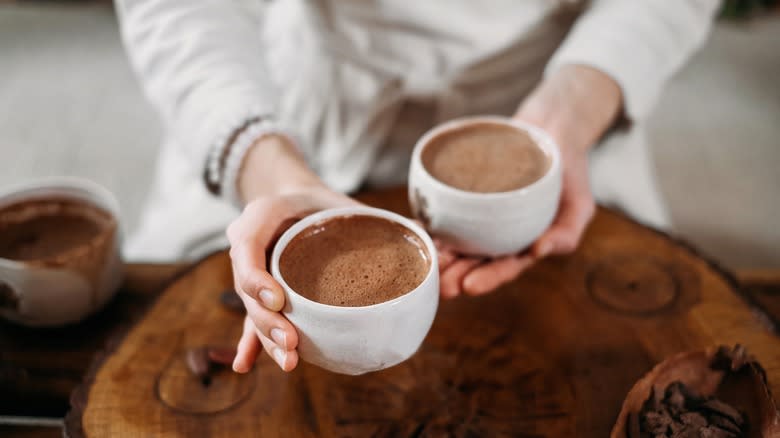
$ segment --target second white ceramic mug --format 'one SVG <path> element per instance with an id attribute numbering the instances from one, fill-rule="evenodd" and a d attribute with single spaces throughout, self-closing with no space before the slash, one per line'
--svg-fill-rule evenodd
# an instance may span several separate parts
<path id="1" fill-rule="evenodd" d="M 551 224 L 557 211 L 562 184 L 560 151 L 557 144 L 542 130 L 527 123 L 499 116 L 479 116 L 456 119 L 433 128 L 418 141 L 413 152 L 409 178 L 409 200 L 415 216 L 424 222 L 429 231 L 449 243 L 461 253 L 484 256 L 498 256 L 517 253 L 531 245 Z M 508 126 L 528 134 L 547 156 L 550 162 L 547 173 L 532 184 L 512 191 L 492 193 L 480 193 L 464 191 L 445 184 L 435 178 L 425 169 L 421 158 L 423 149 L 437 136 L 473 124 L 485 123 Z"/>
<path id="2" fill-rule="evenodd" d="M 346 207 L 327 210 L 308 216 L 295 224 L 282 235 L 273 250 L 271 261 L 271 273 L 284 289 L 286 301 L 283 313 L 299 333 L 298 354 L 301 359 L 331 371 L 344 374 L 357 375 L 390 367 L 407 359 L 416 352 L 430 329 L 438 306 L 439 292 L 438 260 L 435 246 L 426 232 L 413 221 L 390 211 L 367 207 Z M 289 242 L 299 233 L 309 226 L 329 219 L 353 215 L 366 215 L 386 219 L 400 224 L 414 232 L 423 241 L 430 259 L 429 270 L 424 280 L 413 290 L 397 298 L 370 306 L 350 307 L 327 305 L 307 299 L 289 287 L 280 273 L 279 266 L 280 257 Z"/>
<path id="3" fill-rule="evenodd" d="M 0 209 L 19 202 L 55 199 L 66 199 L 91 205 L 110 214 L 116 222 L 115 229 L 106 235 L 107 242 L 93 249 L 81 251 L 63 264 L 25 262 L 0 258 L 0 317 L 28 326 L 56 326 L 77 322 L 105 305 L 116 292 L 121 284 L 123 267 L 120 251 L 122 236 L 119 226 L 119 204 L 109 191 L 101 186 L 88 180 L 70 177 L 60 177 L 14 186 L 0 192 Z"/>

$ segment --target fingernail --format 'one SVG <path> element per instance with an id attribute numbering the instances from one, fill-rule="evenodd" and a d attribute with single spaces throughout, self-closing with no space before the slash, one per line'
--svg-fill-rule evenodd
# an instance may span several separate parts
<path id="1" fill-rule="evenodd" d="M 274 348 L 273 352 L 273 356 L 275 360 L 276 360 L 280 367 L 284 367 L 286 356 L 286 351 L 280 348 Z"/>
<path id="2" fill-rule="evenodd" d="M 274 295 L 272 291 L 268 289 L 262 289 L 258 295 L 261 301 L 266 308 L 272 309 L 274 304 Z"/>
<path id="3" fill-rule="evenodd" d="M 541 257 L 546 257 L 551 251 L 552 250 L 552 246 L 551 242 L 547 241 L 546 241 L 541 244 L 540 245 L 538 253 L 538 257 L 543 258 Z"/>
<path id="4" fill-rule="evenodd" d="M 270 334 L 272 339 L 278 346 L 282 348 L 286 348 L 286 334 L 282 329 L 278 328 L 272 328 Z"/>
<path id="5" fill-rule="evenodd" d="M 474 280 L 471 280 L 472 276 L 465 276 L 467 277 L 463 279 L 462 284 L 462 288 L 464 291 L 473 289 L 473 286 Z"/>

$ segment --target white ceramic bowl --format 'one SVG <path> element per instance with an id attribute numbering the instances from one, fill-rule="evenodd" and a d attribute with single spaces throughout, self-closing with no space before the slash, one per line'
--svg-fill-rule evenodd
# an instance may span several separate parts
<path id="1" fill-rule="evenodd" d="M 299 336 L 298 352 L 301 359 L 331 371 L 344 374 L 357 375 L 390 367 L 407 359 L 416 352 L 430 329 L 438 306 L 439 290 L 438 263 L 436 249 L 429 235 L 415 222 L 389 211 L 367 207 L 349 207 L 325 210 L 306 217 L 287 230 L 280 238 L 273 251 L 271 263 L 272 276 L 283 286 L 286 296 L 286 303 L 283 313 L 296 328 Z M 292 238 L 310 225 L 332 218 L 351 215 L 366 215 L 387 219 L 400 224 L 416 233 L 425 245 L 430 256 L 430 269 L 422 283 L 413 290 L 395 299 L 370 306 L 352 307 L 332 306 L 310 300 L 293 291 L 280 274 L 279 265 L 280 256 Z"/>
<path id="2" fill-rule="evenodd" d="M 42 199 L 71 199 L 93 205 L 110 213 L 118 223 L 113 240 L 106 249 L 106 253 L 100 257 L 93 257 L 97 266 L 87 266 L 92 275 L 90 279 L 82 269 L 67 265 L 59 266 L 41 266 L 0 258 L 0 284 L 3 293 L 13 295 L 5 297 L 5 305 L 0 306 L 0 316 L 17 323 L 30 326 L 56 326 L 78 321 L 102 307 L 115 293 L 121 283 L 123 266 L 120 253 L 122 235 L 119 225 L 119 206 L 113 195 L 100 185 L 84 179 L 65 177 L 47 179 L 11 187 L 0 192 L 0 208 L 19 202 Z M 78 259 L 74 264 L 79 264 L 81 268 L 93 262 Z"/>
<path id="3" fill-rule="evenodd" d="M 409 199 L 415 216 L 423 221 L 430 232 L 451 244 L 461 253 L 484 256 L 498 256 L 517 253 L 528 247 L 549 227 L 557 211 L 561 189 L 561 160 L 558 145 L 542 130 L 527 123 L 499 116 L 480 116 L 456 119 L 433 128 L 418 141 L 413 152 L 409 178 Z M 478 193 L 461 190 L 445 184 L 432 176 L 424 167 L 421 157 L 423 149 L 436 137 L 444 133 L 478 123 L 502 124 L 527 133 L 550 159 L 549 169 L 543 177 L 529 185 L 513 191 L 490 193 Z"/>

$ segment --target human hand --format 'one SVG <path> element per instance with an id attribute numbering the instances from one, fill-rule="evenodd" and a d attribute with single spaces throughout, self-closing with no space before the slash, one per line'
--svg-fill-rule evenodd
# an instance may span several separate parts
<path id="1" fill-rule="evenodd" d="M 247 311 L 233 366 L 234 371 L 244 373 L 250 371 L 262 347 L 283 371 L 290 371 L 296 367 L 298 360 L 297 348 L 299 336 L 292 324 L 280 313 L 285 303 L 285 296 L 282 288 L 267 270 L 267 256 L 279 236 L 297 220 L 313 212 L 328 208 L 355 205 L 359 203 L 344 195 L 331 191 L 321 183 L 306 169 L 299 167 L 303 161 L 288 153 L 294 152 L 289 146 L 260 141 L 247 156 L 239 185 L 243 196 L 252 198 L 242 213 L 227 229 L 235 288 Z M 261 167 L 270 162 L 288 169 L 277 174 L 286 176 L 284 182 L 264 179 L 272 173 L 261 173 L 271 169 Z"/>
<path id="2" fill-rule="evenodd" d="M 547 256 L 568 254 L 576 249 L 588 224 L 595 213 L 595 204 L 589 182 L 588 153 L 590 146 L 596 142 L 612 124 L 621 107 L 622 95 L 618 84 L 607 75 L 593 68 L 579 65 L 568 65 L 561 68 L 542 82 L 521 105 L 514 118 L 530 123 L 546 131 L 560 147 L 562 163 L 562 190 L 557 215 L 549 229 L 525 252 L 496 259 L 484 259 L 460 256 L 440 242 L 441 294 L 443 298 L 451 298 L 461 294 L 478 295 L 485 294 L 514 279 L 538 260 Z"/>

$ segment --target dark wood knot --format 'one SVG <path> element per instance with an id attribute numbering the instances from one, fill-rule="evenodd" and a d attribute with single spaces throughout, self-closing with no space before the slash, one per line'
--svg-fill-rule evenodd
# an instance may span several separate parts
<path id="1" fill-rule="evenodd" d="M 663 313 L 673 308 L 681 292 L 681 282 L 675 270 L 658 260 L 652 258 L 636 256 L 607 260 L 596 265 L 588 274 L 586 281 L 586 286 L 589 294 L 599 305 L 617 313 L 635 316 L 648 316 Z"/>

